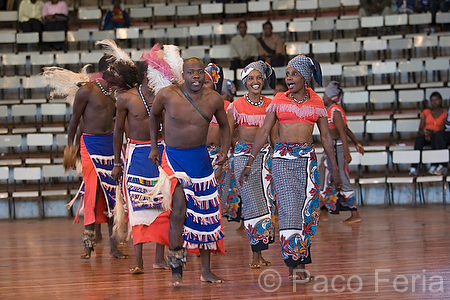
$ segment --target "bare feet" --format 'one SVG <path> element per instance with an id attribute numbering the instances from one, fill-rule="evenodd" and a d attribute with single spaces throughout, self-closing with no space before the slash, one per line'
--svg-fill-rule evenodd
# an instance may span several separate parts
<path id="1" fill-rule="evenodd" d="M 353 210 L 352 212 L 351 210 L 351 216 L 347 219 L 343 221 L 341 221 L 341 223 L 346 224 L 358 223 L 361 222 L 361 218 L 357 210 Z"/>
<path id="2" fill-rule="evenodd" d="M 258 263 L 250 263 L 249 265 L 251 269 L 257 269 L 261 268 L 261 265 Z"/>
<path id="3" fill-rule="evenodd" d="M 117 250 L 113 252 L 110 252 L 109 256 L 110 258 L 127 259 L 128 257 L 128 255 L 123 254 L 121 251 Z"/>
<path id="4" fill-rule="evenodd" d="M 323 222 L 329 221 L 329 215 L 327 210 L 325 209 L 321 210 L 320 213 L 319 220 L 321 221 L 325 221 Z"/>
<path id="5" fill-rule="evenodd" d="M 260 265 L 263 266 L 271 266 L 271 262 L 270 262 L 266 260 L 261 256 L 260 261 Z"/>
<path id="6" fill-rule="evenodd" d="M 172 279 L 170 285 L 175 287 L 178 286 L 182 285 L 182 276 L 179 274 L 172 274 Z"/>
<path id="7" fill-rule="evenodd" d="M 297 283 L 306 283 L 311 281 L 315 278 L 309 272 L 309 271 L 305 269 L 305 264 L 300 264 L 302 265 L 298 265 L 295 269 L 290 267 L 289 270 L 289 275 L 288 277 L 289 281 L 294 281 Z"/>
<path id="8" fill-rule="evenodd" d="M 288 277 L 289 281 L 293 281 L 297 283 L 305 283 L 313 281 L 315 277 L 311 275 L 308 273 L 306 277 L 305 276 L 297 275 L 299 274 L 293 275 L 289 275 Z"/>
<path id="9" fill-rule="evenodd" d="M 80 256 L 80 258 L 85 259 L 90 259 L 91 257 L 91 253 L 93 250 L 93 248 L 86 247 L 85 246 L 84 251 Z"/>
<path id="10" fill-rule="evenodd" d="M 166 262 L 157 262 L 153 263 L 153 269 L 162 269 L 169 270 L 170 268 L 167 264 Z"/>
<path id="11" fill-rule="evenodd" d="M 134 275 L 143 274 L 144 272 L 144 271 L 143 267 L 136 266 L 130 269 L 130 274 Z"/>
<path id="12" fill-rule="evenodd" d="M 361 222 L 361 218 L 357 219 L 352 219 L 351 217 L 343 221 L 340 222 L 343 224 L 352 224 Z"/>
<path id="13" fill-rule="evenodd" d="M 224 281 L 224 280 L 211 272 L 210 274 L 206 275 L 205 276 L 201 275 L 200 279 L 202 282 L 217 283 L 223 283 Z"/>

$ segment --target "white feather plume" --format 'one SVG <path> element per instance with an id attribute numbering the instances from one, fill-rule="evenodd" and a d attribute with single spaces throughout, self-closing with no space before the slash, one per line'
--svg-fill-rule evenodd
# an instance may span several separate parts
<path id="1" fill-rule="evenodd" d="M 159 92 L 159 90 L 170 85 L 171 85 L 171 81 L 164 77 L 162 73 L 159 71 L 150 66 L 148 66 L 147 72 L 148 84 L 149 90 L 153 90 L 155 95 Z"/>
<path id="2" fill-rule="evenodd" d="M 178 47 L 174 45 L 164 45 L 163 47 L 164 57 L 166 61 L 170 66 L 172 70 L 173 78 L 178 84 L 183 84 L 184 80 L 182 76 L 183 62 L 184 64 L 183 60 L 180 55 L 180 51 Z"/>
<path id="3" fill-rule="evenodd" d="M 87 73 L 87 68 L 91 65 L 85 65 L 79 73 L 74 72 L 63 68 L 57 67 L 44 67 L 43 70 L 44 70 L 42 74 L 44 82 L 49 85 L 51 89 L 50 94 L 51 99 L 55 96 L 66 96 L 66 102 L 73 106 L 75 95 L 79 88 L 79 83 L 85 83 L 89 82 L 89 76 Z"/>
<path id="4" fill-rule="evenodd" d="M 105 39 L 103 40 L 98 41 L 94 44 L 99 45 L 101 45 L 105 51 L 106 54 L 112 56 L 116 59 L 125 61 L 125 62 L 133 64 L 133 62 L 127 53 L 125 53 L 122 49 L 118 47 L 115 41 L 109 39 Z"/>

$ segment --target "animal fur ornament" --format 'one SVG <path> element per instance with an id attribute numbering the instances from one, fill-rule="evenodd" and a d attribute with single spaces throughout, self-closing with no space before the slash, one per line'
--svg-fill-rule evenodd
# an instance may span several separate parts
<path id="1" fill-rule="evenodd" d="M 49 85 L 50 89 L 50 96 L 52 99 L 56 96 L 65 96 L 66 102 L 73 106 L 75 95 L 82 84 L 87 83 L 91 80 L 87 72 L 87 68 L 91 65 L 85 65 L 79 73 L 74 72 L 63 68 L 57 67 L 44 67 L 41 75 L 45 83 Z"/>

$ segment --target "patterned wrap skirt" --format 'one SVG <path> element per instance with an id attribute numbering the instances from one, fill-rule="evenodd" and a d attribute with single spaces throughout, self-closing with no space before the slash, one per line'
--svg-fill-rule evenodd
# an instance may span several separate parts
<path id="1" fill-rule="evenodd" d="M 290 143 L 280 142 L 275 145 L 272 171 L 275 191 L 277 196 L 277 201 L 279 216 L 280 238 L 282 252 L 282 256 L 287 266 L 294 268 L 301 264 L 307 264 L 311 263 L 311 256 L 310 249 L 312 240 L 316 232 L 316 228 L 319 218 L 319 207 L 320 203 L 319 190 L 319 174 L 317 165 L 317 161 L 313 144 L 305 143 Z"/>
<path id="2" fill-rule="evenodd" d="M 322 204 L 325 205 L 331 214 L 339 214 L 339 211 L 349 211 L 357 210 L 356 204 L 356 200 L 353 188 L 350 183 L 349 167 L 344 157 L 344 151 L 341 139 L 337 139 L 333 141 L 337 162 L 340 174 L 340 178 L 343 185 L 341 191 L 337 192 L 331 184 L 331 164 L 325 153 L 322 159 L 320 168 L 321 174 L 320 178 L 321 186 L 320 195 Z"/>
<path id="3" fill-rule="evenodd" d="M 187 201 L 186 214 L 183 233 L 184 239 L 183 247 L 188 249 L 191 253 L 196 252 L 200 249 L 215 251 L 225 254 L 223 238 L 224 236 L 221 220 L 220 200 L 217 190 L 217 184 L 206 145 L 201 146 L 194 148 L 175 148 L 165 145 L 161 166 L 168 176 L 173 176 L 171 179 L 171 192 L 172 196 L 177 184 L 181 184 Z M 189 177 L 189 182 L 185 182 L 181 178 Z"/>
<path id="4" fill-rule="evenodd" d="M 268 249 L 268 245 L 274 242 L 275 238 L 274 217 L 274 198 L 271 169 L 271 147 L 267 144 L 260 151 L 253 163 L 248 181 L 238 188 L 241 196 L 244 214 L 244 226 L 253 252 L 256 252 Z M 238 178 L 244 169 L 251 152 L 252 144 L 248 143 L 238 142 L 235 148 L 234 169 Z"/>
<path id="5" fill-rule="evenodd" d="M 125 197 L 128 209 L 129 226 L 131 226 L 134 244 L 156 242 L 168 246 L 169 217 L 169 212 L 164 211 L 161 207 L 162 197 L 157 197 L 152 199 L 147 196 L 152 190 L 157 182 L 159 175 L 158 167 L 148 159 L 152 147 L 150 141 L 135 141 L 129 139 L 127 144 L 126 157 L 124 168 L 123 184 Z M 164 147 L 164 143 L 161 139 L 158 143 L 158 148 L 162 154 Z"/>

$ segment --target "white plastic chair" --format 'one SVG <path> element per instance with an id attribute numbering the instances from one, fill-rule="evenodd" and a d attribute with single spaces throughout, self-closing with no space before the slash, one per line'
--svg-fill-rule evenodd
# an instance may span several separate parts
<path id="1" fill-rule="evenodd" d="M 449 161 L 449 154 L 448 149 L 442 149 L 440 150 L 423 150 L 422 153 L 422 161 L 421 159 L 423 165 L 428 164 L 433 164 L 438 163 L 447 164 Z M 434 175 L 430 176 L 425 174 L 424 176 L 418 176 L 416 180 L 418 184 L 419 190 L 419 196 L 422 203 L 425 203 L 424 187 L 423 186 L 424 183 L 441 183 L 443 188 L 443 202 L 445 206 L 445 187 L 444 176 L 440 175 Z"/>
<path id="2" fill-rule="evenodd" d="M 370 134 L 371 139 L 377 138 L 383 140 L 385 140 L 384 135 L 388 134 L 389 136 L 389 141 L 386 141 L 387 145 L 389 145 L 392 141 L 393 121 L 391 120 L 367 120 L 366 123 L 366 136 Z"/>
<path id="3" fill-rule="evenodd" d="M 286 54 L 291 57 L 294 56 L 295 56 L 301 53 L 308 54 L 310 53 L 310 44 L 301 42 L 287 42 L 289 43 L 285 43 L 286 49 Z"/>
<path id="4" fill-rule="evenodd" d="M 366 152 L 361 158 L 360 165 L 361 175 L 358 180 L 358 184 L 359 188 L 361 203 L 362 204 L 364 203 L 362 190 L 362 186 L 381 184 L 385 184 L 385 200 L 386 198 L 387 190 L 386 181 L 388 157 L 388 154 L 385 150 L 380 152 Z M 375 171 L 370 167 L 374 167 L 381 170 Z M 364 172 L 365 167 L 369 168 L 368 172 Z M 367 176 L 368 173 L 371 176 Z"/>
<path id="5" fill-rule="evenodd" d="M 11 218 L 14 219 L 16 218 L 16 207 L 15 202 L 19 199 L 30 199 L 37 200 L 37 209 L 41 218 L 43 217 L 42 204 L 42 199 L 40 196 L 41 167 L 17 167 L 13 169 L 14 189 L 12 193 L 12 213 Z M 25 188 L 25 180 L 28 185 L 32 183 L 37 183 L 37 189 L 30 190 Z M 17 191 L 17 185 L 22 181 L 22 187 L 20 191 Z M 21 212 L 26 216 L 33 211 Z M 28 211 L 31 208 L 27 206 Z"/>
<path id="6" fill-rule="evenodd" d="M 415 178 L 411 176 L 396 175 L 396 169 L 403 165 L 407 169 L 412 164 L 416 164 L 420 163 L 420 150 L 413 150 L 405 151 L 397 150 L 392 152 L 393 175 L 387 177 L 386 180 L 390 192 L 389 195 L 389 203 L 394 203 L 394 184 L 401 184 L 403 185 L 408 184 L 412 184 L 413 193 L 412 197 L 413 197 L 412 205 L 415 205 L 416 201 L 416 191 Z"/>
<path id="7" fill-rule="evenodd" d="M 368 74 L 368 69 L 367 65 L 357 65 L 353 66 L 344 66 L 343 68 L 344 86 L 347 86 L 346 81 L 346 77 L 356 78 L 356 85 L 358 85 L 359 81 L 359 79 L 362 79 L 362 84 L 364 85 L 366 81 L 366 78 Z"/>
<path id="8" fill-rule="evenodd" d="M 414 103 L 416 108 L 418 108 L 419 104 L 423 102 L 425 98 L 424 97 L 424 91 L 420 89 L 416 89 L 414 90 L 400 90 L 398 93 L 398 109 L 401 110 L 402 106 L 406 104 L 407 103 Z"/>
<path id="9" fill-rule="evenodd" d="M 215 46 L 211 47 L 209 51 L 209 55 L 211 59 L 225 59 L 230 58 L 230 46 L 228 45 L 218 45 L 220 46 Z"/>
<path id="10" fill-rule="evenodd" d="M 2 104 L 15 104 L 20 103 L 21 93 L 20 94 L 21 88 L 21 82 L 20 77 L 16 76 L 7 76 L 9 77 L 4 77 L 0 78 L 0 88 L 4 93 L 8 95 L 7 99 L 9 100 L 2 99 Z M 9 90 L 8 94 L 4 91 Z"/>
<path id="11" fill-rule="evenodd" d="M 390 106 L 392 113 L 395 107 L 396 106 L 394 106 L 396 98 L 395 92 L 394 90 L 391 90 L 387 91 L 371 91 L 369 95 L 369 101 L 371 108 L 371 112 L 376 111 L 375 106 L 377 104 L 389 104 Z"/>
<path id="12" fill-rule="evenodd" d="M 350 110 L 350 105 L 364 106 L 364 111 L 367 111 L 367 109 L 369 102 L 369 92 L 367 91 L 359 91 L 355 92 L 344 92 L 342 103 L 344 107 L 346 110 Z"/>
<path id="13" fill-rule="evenodd" d="M 423 61 L 421 60 L 412 60 L 408 61 L 400 61 L 398 64 L 399 82 L 401 82 L 402 76 L 405 73 L 408 79 L 408 83 L 413 82 L 420 82 L 422 78 L 422 73 L 424 68 L 423 65 Z M 419 77 L 417 81 L 416 79 L 416 73 L 419 73 Z"/>

